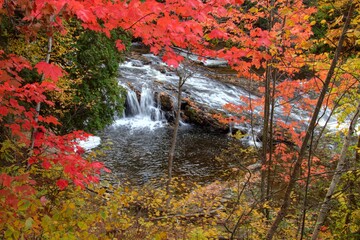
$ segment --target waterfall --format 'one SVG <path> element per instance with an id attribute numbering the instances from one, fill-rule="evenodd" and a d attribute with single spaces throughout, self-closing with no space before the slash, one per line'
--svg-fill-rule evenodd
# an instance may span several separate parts
<path id="1" fill-rule="evenodd" d="M 123 116 L 134 116 L 140 114 L 141 110 L 140 105 L 138 101 L 137 96 L 135 92 L 129 89 L 127 92 L 126 105 L 125 115 Z"/>
<path id="2" fill-rule="evenodd" d="M 140 102 L 140 114 L 145 117 L 146 116 L 150 116 L 151 120 L 154 121 L 161 121 L 165 119 L 161 110 L 161 105 L 160 100 L 158 97 L 156 105 L 154 99 L 154 95 L 150 88 L 142 87 L 141 97 Z"/>
<path id="3" fill-rule="evenodd" d="M 155 110 L 156 108 L 155 113 L 155 119 L 156 121 L 160 121 L 165 119 L 165 116 L 162 110 L 161 109 L 161 103 L 160 94 L 157 94 L 157 104 Z"/>
<path id="4" fill-rule="evenodd" d="M 142 114 L 144 116 L 150 116 L 151 118 L 151 114 L 154 108 L 154 104 L 153 95 L 150 89 L 146 88 L 143 87 L 142 89 L 140 101 L 140 114 Z"/>
<path id="5" fill-rule="evenodd" d="M 113 125 L 126 125 L 130 127 L 139 128 L 148 127 L 151 129 L 163 126 L 164 123 L 166 123 L 165 117 L 161 107 L 160 98 L 155 103 L 154 96 L 154 92 L 150 88 L 143 86 L 141 91 L 140 100 L 138 98 L 136 92 L 130 89 L 127 89 L 127 93 L 126 106 L 124 117 L 116 121 Z"/>

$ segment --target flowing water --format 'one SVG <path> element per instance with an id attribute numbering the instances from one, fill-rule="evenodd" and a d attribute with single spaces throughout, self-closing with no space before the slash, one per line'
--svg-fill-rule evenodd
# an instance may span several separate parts
<path id="1" fill-rule="evenodd" d="M 104 161 L 117 177 L 128 180 L 137 185 L 141 185 L 153 179 L 159 179 L 166 176 L 167 170 L 167 161 L 170 144 L 173 132 L 173 128 L 168 125 L 160 108 L 159 101 L 154 101 L 154 95 L 150 88 L 143 86 L 141 92 L 141 96 L 138 100 L 136 93 L 128 88 L 127 97 L 127 108 L 125 112 L 125 117 L 119 119 L 103 133 L 103 142 L 111 143 L 111 148 L 106 151 L 106 157 Z M 223 171 L 227 169 L 231 165 L 216 160 L 215 157 L 220 154 L 222 149 L 226 147 L 230 137 L 225 135 L 206 131 L 201 128 L 182 123 L 179 129 L 177 141 L 177 145 L 173 168 L 174 176 L 179 176 L 192 181 L 200 183 L 206 183 L 220 178 Z"/>
<path id="2" fill-rule="evenodd" d="M 155 99 L 155 92 L 166 92 L 175 99 L 175 92 L 178 76 L 170 69 L 156 56 L 149 54 L 143 54 L 144 61 L 128 58 L 119 68 L 120 73 L 119 84 L 128 88 L 126 110 L 123 117 L 119 119 L 103 133 L 102 142 L 112 142 L 111 150 L 106 151 L 107 155 L 104 161 L 117 177 L 129 179 L 135 184 L 144 184 L 150 180 L 166 176 L 167 170 L 167 160 L 173 128 L 167 124 L 164 114 L 161 110 L 160 101 Z M 224 134 L 213 133 L 203 129 L 185 124 L 181 124 L 174 163 L 174 175 L 184 177 L 194 182 L 204 183 L 219 179 L 224 171 L 231 167 L 231 163 L 221 163 L 216 160 L 222 149 L 226 147 L 229 140 L 228 136 Z M 187 97 L 196 102 L 214 109 L 221 110 L 226 103 L 244 104 L 239 97 L 248 97 L 254 99 L 258 97 L 237 86 L 217 81 L 208 77 L 206 73 L 200 68 L 195 71 L 191 69 L 191 75 L 183 87 L 183 97 Z M 241 141 L 247 145 L 261 147 L 261 142 L 257 137 L 261 131 L 260 127 L 254 128 L 242 123 L 242 125 L 231 125 L 249 134 Z M 293 119 L 305 119 L 301 112 L 291 114 Z M 141 93 L 140 99 L 127 85 L 130 85 Z M 278 119 L 282 118 L 282 111 L 280 107 L 275 110 Z"/>
<path id="3" fill-rule="evenodd" d="M 111 143 L 111 148 L 106 151 L 105 163 L 115 175 L 122 179 L 126 179 L 137 185 L 144 184 L 151 180 L 166 177 L 168 156 L 173 131 L 173 127 L 167 123 L 158 101 L 155 97 L 155 92 L 166 92 L 176 100 L 173 91 L 178 79 L 177 75 L 166 67 L 158 57 L 150 54 L 141 55 L 148 60 L 144 62 L 136 59 L 127 59 L 119 68 L 120 73 L 119 84 L 127 88 L 126 110 L 123 117 L 115 121 L 113 125 L 106 129 L 101 136 L 103 143 Z M 230 138 L 225 134 L 215 133 L 192 125 L 181 123 L 178 134 L 173 170 L 174 176 L 182 177 L 192 182 L 205 183 L 221 178 L 224 171 L 231 167 L 230 163 L 218 162 L 216 158 L 227 145 Z M 230 85 L 220 83 L 207 77 L 200 72 L 193 72 L 192 77 L 188 79 L 184 87 L 184 97 L 189 97 L 195 101 L 216 109 L 222 109 L 223 104 L 230 102 L 241 104 L 239 97 L 239 92 L 247 93 L 240 88 Z M 128 87 L 129 83 L 141 93 L 140 97 Z M 159 66 L 164 68 L 160 70 Z"/>

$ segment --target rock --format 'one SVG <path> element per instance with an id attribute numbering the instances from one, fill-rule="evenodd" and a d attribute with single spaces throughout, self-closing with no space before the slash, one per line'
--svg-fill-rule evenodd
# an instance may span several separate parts
<path id="1" fill-rule="evenodd" d="M 175 112 L 165 112 L 165 114 L 164 114 L 166 119 L 168 123 L 174 123 L 175 121 Z"/>
<path id="2" fill-rule="evenodd" d="M 163 65 L 154 65 L 154 67 L 153 65 L 154 69 L 158 70 L 159 72 L 165 74 L 167 71 L 167 67 Z"/>
<path id="3" fill-rule="evenodd" d="M 187 122 L 201 126 L 211 128 L 209 129 L 214 130 L 226 133 L 229 131 L 229 126 L 226 124 L 220 123 L 215 117 L 214 119 L 214 114 L 220 114 L 220 111 L 217 111 L 200 105 L 200 104 L 189 101 L 191 100 L 186 100 L 182 105 L 183 109 L 183 113 L 186 117 L 187 118 Z"/>
<path id="4" fill-rule="evenodd" d="M 166 111 L 164 112 L 174 111 L 174 107 L 172 99 L 169 95 L 163 92 L 160 92 L 159 95 L 160 102 L 161 106 L 161 110 Z"/>
<path id="5" fill-rule="evenodd" d="M 143 65 L 143 63 L 142 62 L 138 60 L 134 60 L 132 63 L 133 66 L 138 67 L 142 67 Z"/>
<path id="6" fill-rule="evenodd" d="M 151 60 L 148 59 L 141 54 L 143 53 L 135 52 L 134 51 L 130 53 L 130 58 L 133 59 L 137 60 L 143 64 L 141 65 L 147 65 L 151 64 Z"/>

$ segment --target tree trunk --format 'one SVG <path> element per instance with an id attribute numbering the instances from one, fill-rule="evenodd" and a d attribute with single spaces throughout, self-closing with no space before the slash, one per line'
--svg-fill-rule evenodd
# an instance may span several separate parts
<path id="1" fill-rule="evenodd" d="M 282 203 L 281 207 L 274 221 L 267 234 L 266 239 L 272 239 L 279 225 L 287 213 L 288 208 L 290 204 L 290 196 L 292 191 L 295 186 L 296 180 L 299 172 L 301 168 L 301 165 L 306 153 L 309 140 L 315 128 L 318 116 L 329 85 L 331 80 L 341 52 L 346 33 L 349 27 L 350 22 L 353 11 L 353 5 L 351 0 L 350 2 L 350 6 L 348 11 L 348 15 L 341 34 L 337 47 L 322 89 L 315 108 L 310 122 L 304 138 L 296 161 L 290 177 L 289 183 L 286 190 Z"/>
<path id="2" fill-rule="evenodd" d="M 170 188 L 172 179 L 173 159 L 174 159 L 177 136 L 179 126 L 180 118 L 181 102 L 182 86 L 184 82 L 183 78 L 179 75 L 178 89 L 177 102 L 177 106 L 175 122 L 173 134 L 171 142 L 171 146 L 168 159 L 168 179 L 166 189 L 166 193 L 168 197 L 167 202 L 167 206 L 169 206 L 171 197 L 171 193 Z"/>
<path id="3" fill-rule="evenodd" d="M 307 169 L 307 173 L 305 189 L 303 204 L 303 207 L 301 216 L 300 235 L 300 240 L 302 240 L 304 236 L 305 228 L 306 213 L 308 205 L 308 194 L 310 185 L 311 175 L 312 154 L 313 150 L 313 143 L 314 135 L 312 134 L 310 142 L 310 147 L 308 156 Z"/>
<path id="4" fill-rule="evenodd" d="M 356 164 L 360 163 L 360 134 L 358 137 L 357 150 L 356 148 L 355 158 L 355 162 Z"/>
<path id="5" fill-rule="evenodd" d="M 272 68 L 268 62 L 268 65 L 266 69 L 265 86 L 265 91 L 264 112 L 264 120 L 262 136 L 262 157 L 261 162 L 262 166 L 261 171 L 261 184 L 260 189 L 261 193 L 260 196 L 262 200 L 265 199 L 266 189 L 266 176 L 267 170 L 266 172 L 267 167 L 271 167 L 267 165 L 267 156 L 269 145 L 269 132 L 270 128 L 269 130 L 270 112 L 270 107 L 271 101 L 270 97 L 271 89 L 271 83 L 270 85 L 271 79 L 271 74 Z"/>
<path id="6" fill-rule="evenodd" d="M 52 50 L 52 45 L 53 39 L 51 35 L 49 38 L 48 36 L 48 45 L 46 57 L 45 62 L 48 63 L 49 63 L 50 59 L 50 57 Z M 34 147 L 35 141 L 35 135 L 37 131 L 37 128 L 33 128 L 32 130 L 31 137 L 30 151 L 32 151 Z M 41 108 L 41 104 L 39 101 L 36 105 L 36 111 L 34 119 L 36 124 L 38 123 L 38 120 Z M 44 79 L 44 74 L 41 75 L 40 84 Z"/>
<path id="7" fill-rule="evenodd" d="M 328 190 L 321 206 L 319 213 L 314 230 L 312 236 L 311 240 L 316 240 L 318 236 L 319 231 L 325 220 L 330 209 L 330 201 L 338 183 L 339 183 L 341 177 L 343 173 L 346 169 L 346 155 L 348 151 L 350 144 L 351 137 L 354 131 L 355 126 L 359 117 L 360 107 L 360 101 L 349 127 L 348 132 L 344 140 L 344 141 L 340 156 L 335 173 L 333 177 Z"/>
<path id="8" fill-rule="evenodd" d="M 272 59 L 266 64 L 265 86 L 264 117 L 264 121 L 262 135 L 262 155 L 261 162 L 262 166 L 261 171 L 261 179 L 260 194 L 261 200 L 264 200 L 266 195 L 267 189 L 267 167 L 271 167 L 267 165 L 267 154 L 269 151 L 269 132 L 273 130 L 270 127 L 270 107 L 272 102 L 271 99 L 271 83 L 273 71 L 272 64 Z M 272 28 L 274 23 L 274 8 L 275 0 L 270 0 L 270 12 L 268 24 L 268 28 L 269 32 Z"/>

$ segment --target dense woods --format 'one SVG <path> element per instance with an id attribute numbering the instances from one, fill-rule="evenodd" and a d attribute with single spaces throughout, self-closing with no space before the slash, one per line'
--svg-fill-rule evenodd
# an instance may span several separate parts
<path id="1" fill-rule="evenodd" d="M 359 119 L 360 39 L 359 20 L 360 2 L 356 0 L 278 0 L 189 0 L 128 0 L 0 0 L 0 238 L 5 239 L 360 239 L 360 190 L 359 186 L 360 142 Z M 140 42 L 178 74 L 178 109 L 173 141 L 169 156 L 169 176 L 144 186 L 135 187 L 120 179 L 118 184 L 108 183 L 100 176 L 112 174 L 102 161 L 97 160 L 101 150 L 86 153 L 78 143 L 112 123 L 116 116 L 121 116 L 125 106 L 126 90 L 118 84 L 118 68 L 135 41 Z M 242 97 L 243 106 L 229 103 L 223 107 L 232 115 L 213 114 L 213 118 L 223 124 L 233 125 L 246 123 L 261 126 L 261 146 L 257 144 L 246 148 L 236 140 L 218 157 L 222 161 L 237 161 L 237 166 L 231 169 L 228 180 L 200 186 L 172 176 L 172 169 L 181 104 L 181 88 L 188 77 L 183 71 L 190 62 L 178 49 L 197 54 L 200 60 L 205 57 L 224 59 L 239 78 L 258 88 L 256 92 L 261 98 Z M 244 135 L 239 131 L 231 137 L 240 140 Z M 336 126 L 327 126 L 331 118 L 337 120 Z M 252 168 L 256 163 L 260 164 L 259 170 Z"/>

